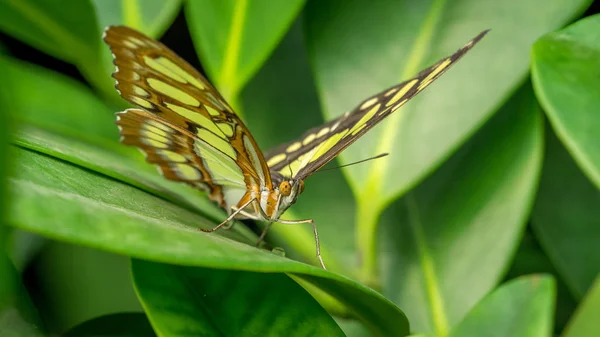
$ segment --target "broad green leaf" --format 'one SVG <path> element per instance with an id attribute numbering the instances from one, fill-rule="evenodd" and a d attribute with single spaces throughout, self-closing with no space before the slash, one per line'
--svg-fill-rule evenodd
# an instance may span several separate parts
<path id="1" fill-rule="evenodd" d="M 512 265 L 504 277 L 504 281 L 510 280 L 518 277 L 533 274 L 548 274 L 554 276 L 556 283 L 556 311 L 554 315 L 554 331 L 559 332 L 564 329 L 576 308 L 578 303 L 573 297 L 569 289 L 551 261 L 542 248 L 531 231 L 529 226 L 513 259 Z"/>
<path id="2" fill-rule="evenodd" d="M 138 295 L 152 324 L 159 335 L 172 336 L 262 336 L 340 336 L 344 335 L 333 319 L 327 313 L 305 290 L 284 274 L 271 274 L 166 265 L 140 260 L 132 260 L 132 273 Z"/>
<path id="3" fill-rule="evenodd" d="M 600 189 L 600 139 L 597 135 L 600 128 L 600 116 L 597 112 L 600 108 L 600 97 L 597 90 L 600 86 L 600 77 L 596 75 L 600 72 L 600 14 L 585 18 L 559 31 L 548 34 L 538 40 L 534 45 L 532 51 L 532 77 L 537 96 L 559 138 L 565 145 L 583 171 L 596 186 Z"/>
<path id="4" fill-rule="evenodd" d="M 551 276 L 540 276 L 522 277 L 508 282 L 497 289 L 481 301 L 451 333 L 451 337 L 487 336 L 492 337 L 546 337 L 551 336 L 553 319 L 555 284 Z"/>
<path id="5" fill-rule="evenodd" d="M 355 320 L 350 320 L 337 318 L 336 320 L 341 329 L 342 329 L 347 337 L 371 337 L 372 335 L 364 326 Z"/>
<path id="6" fill-rule="evenodd" d="M 95 337 L 99 336 L 108 337 L 152 337 L 156 336 L 146 316 L 142 313 L 120 313 L 102 316 L 82 323 L 71 329 L 62 336 L 67 337 Z"/>
<path id="7" fill-rule="evenodd" d="M 501 280 L 517 248 L 533 204 L 542 164 L 543 144 L 541 116 L 530 86 L 526 85 L 459 151 L 435 173 L 393 205 L 384 227 L 384 248 L 388 255 L 384 294 L 405 310 L 413 328 L 411 332 L 428 333 L 444 336 L 456 324 Z"/>
<path id="8" fill-rule="evenodd" d="M 573 317 L 571 322 L 562 335 L 564 337 L 594 337 L 600 335 L 600 325 L 597 318 L 600 317 L 600 277 L 598 277 L 590 289 L 582 303 Z"/>
<path id="9" fill-rule="evenodd" d="M 35 287 L 40 309 L 48 330 L 54 332 L 63 332 L 81 323 L 101 316 L 118 312 L 142 312 L 143 309 L 137 298 L 132 284 L 128 257 L 72 244 L 49 240 L 29 270 L 35 270 L 36 274 L 41 276 L 36 281 Z"/>
<path id="10" fill-rule="evenodd" d="M 31 0 L 1 0 L 0 5 L 0 29 L 5 32 L 40 50 L 53 56 L 76 64 L 84 58 L 93 58 L 97 56 L 100 43 L 94 10 L 90 0 L 71 1 L 66 6 L 64 1 L 58 0 L 35 1 Z"/>
<path id="11" fill-rule="evenodd" d="M 532 225 L 537 237 L 545 251 L 554 264 L 575 298 L 581 299 L 587 291 L 600 271 L 600 256 L 598 252 L 598 243 L 600 239 L 600 192 L 583 174 L 555 135 L 547 131 L 544 169 L 535 206 L 532 217 Z"/>
<path id="12" fill-rule="evenodd" d="M 388 157 L 372 162 L 354 166 L 344 170 L 357 199 L 357 239 L 366 275 L 376 274 L 370 256 L 364 256 L 371 251 L 379 216 L 386 206 L 414 186 L 446 159 L 481 126 L 516 89 L 526 75 L 529 61 L 526 50 L 541 35 L 560 26 L 585 9 L 591 0 L 535 0 L 481 1 L 477 0 L 447 1 L 331 1 L 310 1 L 306 9 L 307 39 L 315 77 L 326 120 L 338 116 L 357 105 L 364 98 L 411 77 L 439 59 L 455 51 L 484 29 L 493 29 L 479 44 L 435 83 L 356 143 L 345 150 L 341 157 L 345 164 L 383 153 L 391 153 Z"/>
<path id="13" fill-rule="evenodd" d="M 228 239 L 216 233 L 202 233 L 194 227 L 212 228 L 215 224 L 187 210 L 128 185 L 123 184 L 60 160 L 25 149 L 15 148 L 13 156 L 19 167 L 9 181 L 12 198 L 8 213 L 10 224 L 51 238 L 92 247 L 130 256 L 165 263 L 213 268 L 261 272 L 288 273 L 314 285 L 344 304 L 353 314 L 380 335 L 403 334 L 408 333 L 408 322 L 400 310 L 378 293 L 347 278 L 307 265 L 284 258 L 277 254 L 253 247 L 254 240 L 241 235 L 235 229 L 218 233 L 251 244 L 249 245 Z"/>
<path id="14" fill-rule="evenodd" d="M 8 246 L 9 230 L 6 226 L 8 203 L 10 199 L 8 188 L 8 178 L 13 169 L 13 161 L 9 151 L 9 138 L 13 125 L 12 113 L 14 112 L 13 87 L 9 85 L 1 85 L 0 90 L 0 335 L 8 337 L 32 336 L 33 337 L 42 336 L 40 320 L 36 309 L 31 302 L 26 290 L 21 283 L 21 279 L 12 262 L 7 256 Z M 2 68 L 0 65 L 0 72 L 4 73 Z"/>
<path id="15" fill-rule="evenodd" d="M 9 275 L 9 271 L 13 268 L 4 256 L 7 251 L 6 246 L 7 242 L 8 230 L 5 226 L 4 217 L 7 201 L 7 178 L 11 163 L 8 151 L 9 147 L 9 135 L 11 131 L 12 119 L 10 115 L 12 108 L 12 103 L 11 99 L 12 93 L 12 87 L 4 85 L 0 87 L 0 163 L 2 163 L 0 166 L 0 306 L 2 306 L 2 298 L 13 291 L 13 287 L 12 280 L 4 276 Z M 3 69 L 0 66 L 0 71 Z"/>
<path id="16" fill-rule="evenodd" d="M 106 76 L 106 72 L 103 66 L 100 50 L 101 36 L 91 0 L 69 1 L 67 5 L 64 0 L 47 0 L 43 1 L 27 0 L 0 0 L 0 30 L 19 39 L 28 44 L 48 54 L 76 65 L 88 81 L 110 98 L 116 100 L 119 98 L 111 83 L 112 79 Z"/>
<path id="17" fill-rule="evenodd" d="M 7 250 L 7 253 L 18 273 L 23 273 L 27 267 L 37 256 L 47 241 L 45 238 L 35 234 L 14 228 L 11 228 L 8 238 L 9 242 Z"/>
<path id="18" fill-rule="evenodd" d="M 0 253 L 0 336 L 5 337 L 11 337 L 28 336 L 35 337 L 44 335 L 43 329 L 39 315 L 31 300 L 27 291 L 21 283 L 21 278 L 5 253 L 3 241 L 0 245 L 1 250 Z M 0 227 L 1 235 L 7 230 Z M 2 235 L 0 240 L 4 241 L 6 237 Z M 4 227 L 4 218 L 0 226 Z"/>
<path id="19" fill-rule="evenodd" d="M 104 30 L 108 25 L 125 25 L 143 32 L 148 35 L 154 37 L 160 36 L 168 27 L 174 19 L 181 7 L 182 0 L 92 0 L 95 7 L 100 31 Z"/>
<path id="20" fill-rule="evenodd" d="M 242 92 L 241 99 L 248 127 L 263 150 L 267 150 L 301 135 L 306 130 L 321 123 L 322 119 L 305 49 L 301 23 L 299 19 L 293 26 L 269 59 Z M 333 271 L 347 273 L 355 263 L 355 252 L 352 225 L 354 206 L 352 195 L 339 169 L 315 174 L 305 181 L 306 188 L 296 204 L 283 215 L 287 219 L 298 219 L 313 218 L 318 228 L 323 256 L 328 269 Z M 314 235 L 310 226 L 285 226 L 275 224 L 269 231 L 269 237 L 286 248 L 286 254 L 307 261 L 314 261 L 315 252 Z"/>
<path id="21" fill-rule="evenodd" d="M 11 105 L 12 113 L 18 121 L 63 134 L 99 141 L 118 141 L 118 131 L 114 123 L 114 113 L 87 88 L 79 82 L 60 74 L 36 65 L 6 57 L 0 57 L 0 71 L 5 82 L 10 83 L 11 91 Z"/>
<path id="22" fill-rule="evenodd" d="M 186 16 L 194 43 L 204 67 L 210 78 L 226 99 L 231 100 L 235 107 L 239 92 L 259 69 L 283 37 L 304 4 L 305 0 L 272 1 L 268 0 L 209 0 L 207 1 L 187 1 L 186 6 Z"/>

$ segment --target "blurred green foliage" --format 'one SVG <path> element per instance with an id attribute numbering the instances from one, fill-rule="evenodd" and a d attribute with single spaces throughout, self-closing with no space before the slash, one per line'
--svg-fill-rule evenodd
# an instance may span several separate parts
<path id="1" fill-rule="evenodd" d="M 0 182 L 0 336 L 42 335 L 89 336 L 213 336 L 404 336 L 412 333 L 427 336 L 597 336 L 599 332 L 600 203 L 600 102 L 597 90 L 600 85 L 600 4 L 588 0 L 426 1 L 260 0 L 151 1 L 123 0 L 0 0 L 0 75 Z M 241 223 L 228 230 L 206 235 L 195 228 L 211 228 L 226 215 L 196 190 L 163 179 L 135 150 L 119 145 L 113 113 L 128 106 L 114 91 L 110 54 L 100 35 L 108 24 L 124 24 L 160 39 L 206 74 L 243 117 L 263 150 L 299 136 L 304 130 L 342 114 L 368 96 L 409 77 L 463 45 L 483 29 L 492 30 L 484 40 L 433 85 L 345 151 L 338 160 L 343 165 L 388 151 L 388 157 L 339 170 L 318 173 L 306 180 L 306 191 L 285 218 L 315 218 L 329 271 L 315 267 L 313 236 L 309 227 L 274 225 L 268 237 L 272 245 L 284 247 L 285 255 L 253 247 L 257 234 Z"/>

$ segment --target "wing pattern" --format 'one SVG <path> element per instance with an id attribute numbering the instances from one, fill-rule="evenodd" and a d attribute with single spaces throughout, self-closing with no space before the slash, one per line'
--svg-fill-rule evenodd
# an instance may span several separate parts
<path id="1" fill-rule="evenodd" d="M 223 192 L 219 185 L 226 185 L 250 191 L 259 191 L 263 188 L 272 188 L 271 178 L 263 155 L 247 128 L 214 87 L 196 70 L 164 45 L 132 29 L 122 26 L 110 26 L 105 32 L 104 39 L 113 53 L 116 70 L 113 76 L 117 82 L 116 87 L 121 96 L 144 110 L 130 109 L 120 113 L 119 124 L 124 143 L 138 147 L 147 154 L 148 161 L 158 164 L 166 178 L 187 183 L 209 191 L 211 198 L 223 206 Z M 143 132 L 148 132 L 149 138 L 137 133 L 137 128 Z M 180 156 L 184 156 L 186 162 L 170 160 L 174 158 L 183 160 Z"/>
<path id="2" fill-rule="evenodd" d="M 291 171 L 294 178 L 303 180 L 326 164 L 370 129 L 390 114 L 399 108 L 429 85 L 472 48 L 489 31 L 485 30 L 452 55 L 442 59 L 412 78 L 366 99 L 351 111 L 321 126 L 309 130 L 296 140 L 279 146 L 267 153 L 267 163 L 271 169 L 285 175 L 289 175 Z"/>
<path id="3" fill-rule="evenodd" d="M 202 161 L 194 152 L 194 138 L 159 120 L 151 114 L 145 111 L 137 109 L 128 109 L 117 114 L 117 124 L 120 131 L 122 143 L 139 148 L 146 156 L 146 160 L 150 163 L 157 164 L 161 174 L 168 179 L 183 182 L 191 186 L 208 192 L 211 199 L 216 201 L 221 206 L 225 205 L 221 186 L 213 182 L 212 176 Z"/>

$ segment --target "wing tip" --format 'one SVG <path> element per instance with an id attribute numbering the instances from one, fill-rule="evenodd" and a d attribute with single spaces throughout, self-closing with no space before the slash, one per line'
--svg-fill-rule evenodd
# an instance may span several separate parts
<path id="1" fill-rule="evenodd" d="M 473 46 L 477 43 L 491 31 L 491 29 L 489 28 L 487 29 L 486 29 L 481 32 L 476 36 L 467 44 L 469 47 Z"/>

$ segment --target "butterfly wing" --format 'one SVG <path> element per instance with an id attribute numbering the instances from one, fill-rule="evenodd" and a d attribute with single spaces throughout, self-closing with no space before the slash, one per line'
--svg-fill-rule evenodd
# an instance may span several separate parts
<path id="1" fill-rule="evenodd" d="M 318 127 L 309 130 L 296 140 L 279 146 L 266 154 L 267 162 L 271 170 L 276 171 L 284 175 L 289 175 L 291 171 L 294 178 L 303 180 L 322 167 L 374 126 L 399 108 L 429 85 L 447 70 L 485 36 L 487 30 L 481 33 L 452 55 L 444 58 L 412 78 L 366 99 L 351 111 Z"/>
<path id="2" fill-rule="evenodd" d="M 117 82 L 116 87 L 122 97 L 131 103 L 143 109 L 129 109 L 119 114 L 119 124 L 124 143 L 138 147 L 147 154 L 148 160 L 158 165 L 166 178 L 187 183 L 209 191 L 211 198 L 228 209 L 233 204 L 222 200 L 235 200 L 240 189 L 247 191 L 259 191 L 263 188 L 272 189 L 271 178 L 263 155 L 249 131 L 216 89 L 197 71 L 163 44 L 127 27 L 121 26 L 110 26 L 105 32 L 104 39 L 113 53 L 116 70 L 113 76 Z M 226 190 L 236 190 L 235 196 L 223 195 L 222 186 L 230 186 Z M 173 161 L 169 159 L 176 158 L 180 161 Z"/>
<path id="3" fill-rule="evenodd" d="M 121 143 L 139 148 L 145 155 L 148 162 L 157 165 L 160 173 L 168 179 L 183 182 L 193 187 L 207 192 L 210 198 L 225 209 L 229 209 L 239 201 L 246 191 L 243 173 L 237 166 L 234 159 L 223 155 L 220 151 L 188 131 L 161 119 L 152 113 L 139 109 L 128 109 L 117 114 L 117 123 L 121 136 Z"/>

